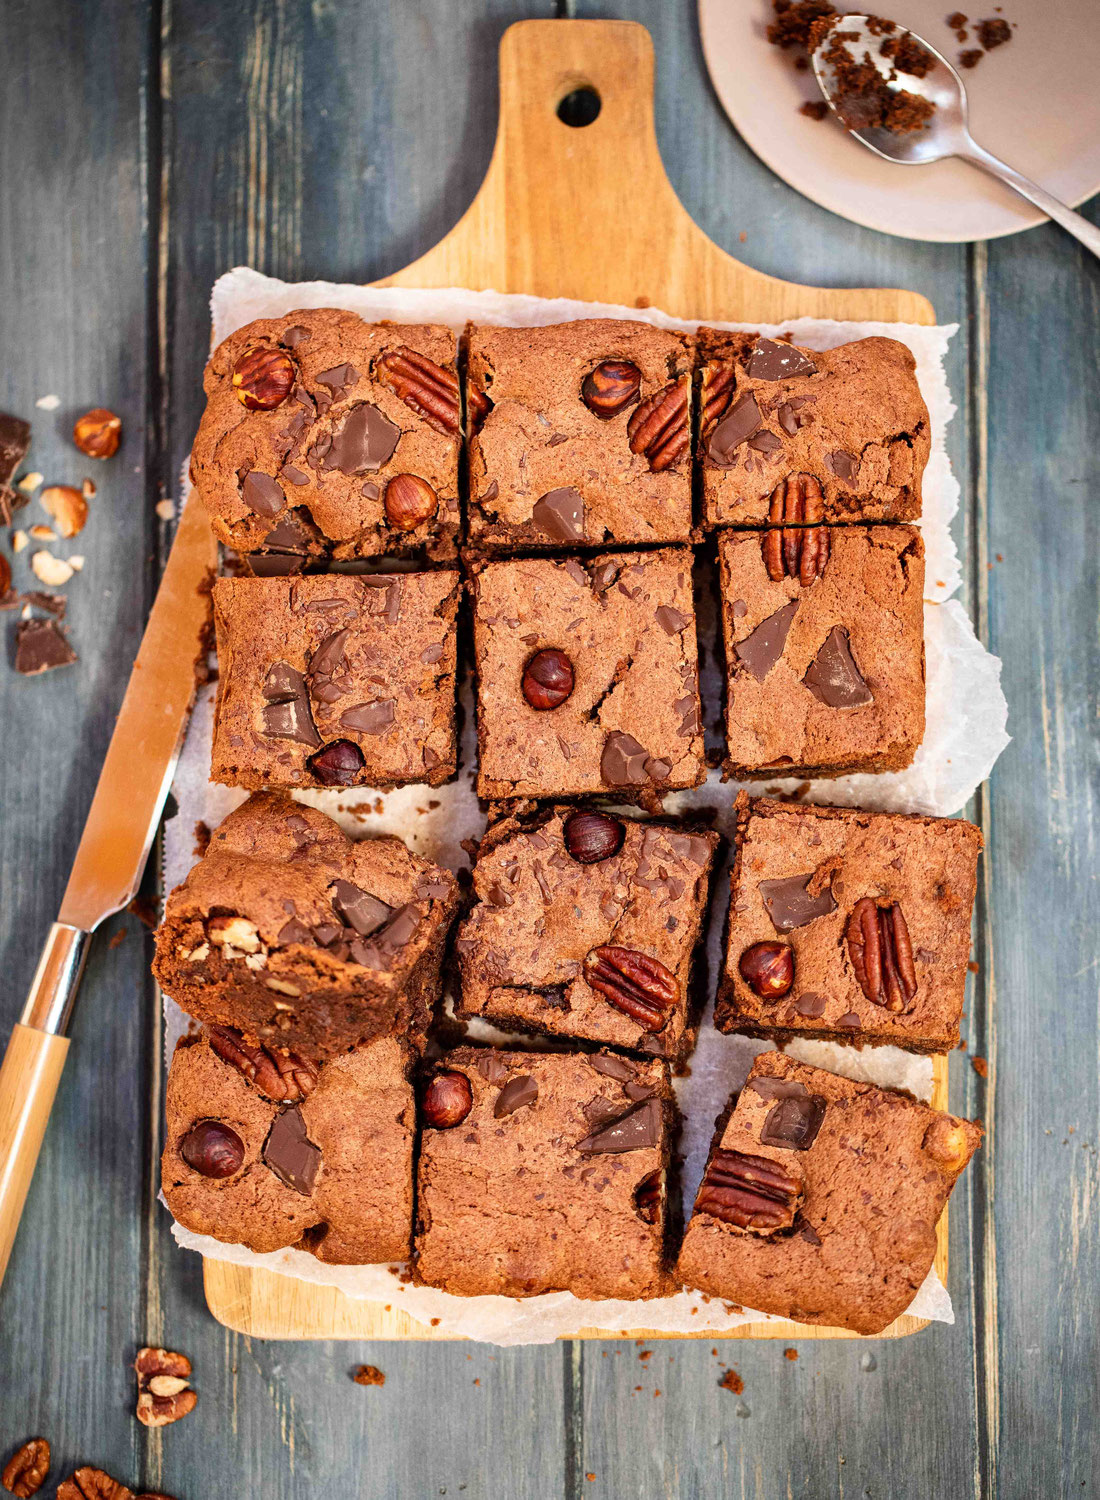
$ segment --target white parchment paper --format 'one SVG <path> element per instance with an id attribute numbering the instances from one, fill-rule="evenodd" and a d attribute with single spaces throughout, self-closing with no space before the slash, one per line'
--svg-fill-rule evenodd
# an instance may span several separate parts
<path id="1" fill-rule="evenodd" d="M 948 460 L 943 433 L 954 412 L 942 360 L 955 328 L 800 319 L 777 325 L 750 325 L 769 335 L 789 331 L 799 343 L 819 350 L 875 333 L 901 340 L 912 350 L 932 425 L 932 450 L 923 485 L 926 559 L 925 621 L 927 662 L 926 737 L 911 767 L 900 772 L 800 783 L 794 780 L 749 784 L 750 791 L 794 791 L 798 786 L 807 800 L 946 816 L 960 811 L 1007 743 L 1007 708 L 1000 686 L 1000 663 L 980 645 L 962 605 L 951 598 L 962 577 L 949 526 L 959 504 L 959 489 Z M 642 1327 L 665 1332 L 724 1332 L 766 1316 L 690 1292 L 659 1300 L 590 1303 L 563 1292 L 529 1299 L 463 1298 L 401 1282 L 397 1268 L 327 1266 L 294 1249 L 262 1255 L 172 1226 L 178 1243 L 213 1258 L 259 1266 L 391 1305 L 455 1335 L 501 1344 L 548 1342 L 586 1327 L 612 1332 Z M 594 316 L 630 318 L 688 332 L 698 326 L 659 311 L 457 289 L 413 290 L 282 282 L 241 267 L 219 278 L 211 298 L 215 342 L 255 318 L 278 316 L 303 307 L 341 306 L 372 320 L 442 322 L 458 330 L 468 321 L 531 326 Z M 458 779 L 444 788 L 404 787 L 382 794 L 354 788 L 295 794 L 331 815 L 352 835 L 397 833 L 415 850 L 454 870 L 470 864 L 461 841 L 480 837 L 485 825 L 474 787 L 476 745 L 471 683 L 459 684 L 465 723 Z M 716 1117 L 766 1043 L 716 1032 L 708 1006 L 688 1075 L 675 1084 L 685 1124 L 681 1142 L 685 1211 L 689 1211 L 703 1168 Z M 195 824 L 217 825 L 247 794 L 209 782 L 213 687 L 203 690 L 192 718 L 173 789 L 179 814 L 167 824 L 164 851 L 164 886 L 176 885 L 195 861 Z M 932 1061 L 889 1047 L 856 1048 L 803 1040 L 784 1050 L 816 1066 L 930 1098 Z M 707 809 L 727 839 L 732 832 L 732 807 L 738 786 L 712 772 L 703 786 L 665 798 L 669 813 Z M 717 722 L 721 690 L 715 621 L 701 608 L 702 687 L 707 723 Z M 713 995 L 720 971 L 727 882 L 719 877 L 707 934 L 708 991 Z M 933 1270 L 908 1311 L 922 1317 L 953 1322 L 950 1298 Z M 190 1022 L 166 997 L 167 1055 Z M 479 1022 L 471 1036 L 498 1036 Z"/>

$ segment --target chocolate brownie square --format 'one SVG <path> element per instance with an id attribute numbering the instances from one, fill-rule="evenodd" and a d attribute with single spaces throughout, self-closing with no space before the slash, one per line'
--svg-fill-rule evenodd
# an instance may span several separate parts
<path id="1" fill-rule="evenodd" d="M 759 1055 L 711 1154 L 679 1256 L 678 1275 L 686 1285 L 759 1311 L 814 1324 L 836 1325 L 864 1334 L 879 1333 L 908 1308 L 931 1268 L 936 1246 L 936 1226 L 954 1184 L 980 1143 L 981 1126 L 932 1109 L 905 1095 L 808 1067 L 775 1052 Z"/>
<path id="2" fill-rule="evenodd" d="M 692 538 L 691 457 L 691 348 L 687 337 L 637 322 L 597 319 L 540 327 L 507 328 L 471 327 L 468 332 L 467 402 L 471 420 L 468 453 L 470 542 L 475 549 L 487 552 L 604 546 L 610 544 L 689 542 Z"/>
<path id="3" fill-rule="evenodd" d="M 965 820 L 867 812 L 857 809 L 790 804 L 739 794 L 737 828 L 725 970 L 714 1015 L 718 1029 L 785 1038 L 795 1035 L 888 1043 L 922 1052 L 945 1052 L 958 1045 L 981 832 Z"/>
<path id="4" fill-rule="evenodd" d="M 668 1290 L 665 1254 L 668 1167 L 675 1106 L 666 1064 L 605 1054 L 530 1053 L 464 1048 L 445 1055 L 423 1094 L 414 1269 L 419 1281 L 459 1295 L 533 1296 L 561 1290 L 588 1299 L 653 1297 Z"/>
<path id="5" fill-rule="evenodd" d="M 480 795 L 487 798 L 574 796 L 611 791 L 639 800 L 700 783 L 705 775 L 690 551 L 669 549 L 645 553 L 605 554 L 582 560 L 520 559 L 486 563 L 474 575 Z"/>
<path id="6" fill-rule="evenodd" d="M 370 324 L 349 311 L 328 308 L 295 311 L 281 317 L 254 321 L 230 335 L 213 353 L 203 376 L 207 402 L 192 452 L 191 474 L 219 539 L 242 553 L 259 553 L 257 569 L 291 571 L 307 556 L 351 558 L 420 552 L 432 559 L 455 558 L 459 531 L 458 470 L 462 428 L 455 334 L 441 325 Z"/>
<path id="7" fill-rule="evenodd" d="M 882 337 L 865 338 L 822 352 L 751 335 L 702 328 L 697 335 L 701 373 L 700 461 L 705 521 L 708 526 L 777 524 L 783 521 L 854 521 L 913 520 L 921 515 L 921 481 L 930 451 L 929 416 L 916 379 L 914 358 L 905 344 Z"/>
<path id="8" fill-rule="evenodd" d="M 458 572 L 439 570 L 414 573 L 218 579 L 213 590 L 219 671 L 211 771 L 213 781 L 250 788 L 352 786 L 383 788 L 416 781 L 438 786 L 456 773 L 457 749 L 455 714 L 456 617 L 461 588 Z"/>
<path id="9" fill-rule="evenodd" d="M 701 997 L 695 994 L 693 963 L 705 919 L 710 872 L 719 835 L 669 824 L 621 818 L 587 808 L 556 806 L 500 821 L 485 833 L 473 872 L 475 904 L 460 927 L 455 946 L 462 978 L 460 1016 L 480 1015 L 502 1027 L 583 1039 L 681 1060 L 693 1047 Z"/>
<path id="10" fill-rule="evenodd" d="M 293 1049 L 312 1060 L 328 1058 L 372 1036 L 395 1030 L 421 1040 L 440 992 L 440 970 L 447 932 L 458 904 L 458 885 L 451 873 L 413 854 L 395 836 L 352 840 L 326 815 L 277 793 L 254 795 L 214 831 L 206 854 L 167 899 L 164 919 L 156 934 L 154 974 L 165 991 L 196 1019 L 240 1029 L 250 1041 Z"/>
<path id="11" fill-rule="evenodd" d="M 166 1099 L 166 1140 L 162 1158 L 162 1190 L 174 1217 L 187 1229 L 263 1253 L 294 1245 L 329 1263 L 366 1264 L 408 1259 L 412 1220 L 415 1103 L 409 1077 L 410 1055 L 405 1044 L 394 1037 L 377 1039 L 317 1066 L 288 1051 L 249 1044 L 234 1030 L 215 1028 L 179 1042 L 169 1070 Z"/>
<path id="12" fill-rule="evenodd" d="M 902 526 L 795 528 L 765 532 L 724 532 L 717 538 L 727 679 L 726 721 L 729 771 L 739 779 L 773 775 L 836 776 L 855 771 L 880 772 L 908 766 L 923 738 L 925 723 L 925 672 L 923 626 L 924 547 L 916 529 Z"/>

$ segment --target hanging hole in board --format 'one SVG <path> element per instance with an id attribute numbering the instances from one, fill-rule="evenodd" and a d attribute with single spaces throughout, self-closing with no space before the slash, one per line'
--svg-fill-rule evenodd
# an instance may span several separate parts
<path id="1" fill-rule="evenodd" d="M 557 107 L 557 116 L 564 123 L 573 128 L 581 128 L 589 125 L 595 121 L 601 111 L 601 100 L 597 91 L 588 85 L 573 90 L 562 98 Z"/>

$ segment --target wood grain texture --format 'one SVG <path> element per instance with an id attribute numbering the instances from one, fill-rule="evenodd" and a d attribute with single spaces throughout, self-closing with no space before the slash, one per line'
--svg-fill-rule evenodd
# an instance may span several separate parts
<path id="1" fill-rule="evenodd" d="M 786 189 L 736 138 L 709 91 L 690 5 L 646 0 L 583 0 L 581 14 L 642 20 L 655 38 L 657 140 L 679 201 L 719 246 L 768 274 L 813 285 L 913 287 L 961 325 L 947 364 L 959 410 L 947 438 L 965 500 L 956 531 L 971 564 L 964 597 L 1004 666 L 1014 740 L 974 810 L 989 838 L 965 1030 L 971 1050 L 991 1058 L 988 1083 L 953 1059 L 951 1107 L 984 1118 L 990 1135 L 952 1201 L 952 1285 L 958 1322 L 890 1343 L 797 1340 L 798 1362 L 773 1343 L 598 1344 L 497 1351 L 460 1343 L 267 1343 L 227 1332 L 206 1312 L 199 1259 L 176 1250 L 155 1197 L 161 1074 L 142 929 L 93 951 L 65 1076 L 0 1303 L 0 1458 L 34 1432 L 55 1442 L 55 1479 L 83 1460 L 185 1500 L 243 1494 L 286 1500 L 334 1496 L 624 1500 L 703 1497 L 1046 1500 L 1095 1493 L 1098 1452 L 1097 1247 L 1096 775 L 1090 705 L 1096 703 L 1098 324 L 1095 265 L 1053 228 L 976 249 L 906 243 L 851 226 Z M 26 683 L 5 675 L 0 723 L 0 917 L 7 1025 L 15 1020 L 43 931 L 54 914 L 152 592 L 156 498 L 174 484 L 197 422 L 211 280 L 247 256 L 271 274 L 369 281 L 420 255 L 460 219 L 486 173 L 496 129 L 496 45 L 511 20 L 550 14 L 550 3 L 314 0 L 171 0 L 160 8 L 120 0 L 10 0 L 0 11 L 6 75 L 0 98 L 0 279 L 0 406 L 37 417 L 35 463 L 52 481 L 81 478 L 65 435 L 75 408 L 106 400 L 128 423 L 124 455 L 94 472 L 101 489 L 81 545 L 90 565 L 67 591 L 81 666 Z M 196 1415 L 156 1435 L 134 1422 L 130 1358 L 146 1339 L 165 1339 L 195 1360 Z M 348 1371 L 368 1359 L 387 1372 L 383 1389 L 355 1387 Z M 718 1387 L 725 1362 L 746 1381 L 741 1399 Z M 32 409 L 51 390 L 65 403 L 55 416 Z"/>

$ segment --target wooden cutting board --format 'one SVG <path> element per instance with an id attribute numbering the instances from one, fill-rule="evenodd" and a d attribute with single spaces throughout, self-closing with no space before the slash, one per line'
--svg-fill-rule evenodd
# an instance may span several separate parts
<path id="1" fill-rule="evenodd" d="M 899 289 L 819 289 L 778 280 L 742 265 L 712 242 L 685 212 L 667 179 L 657 146 L 653 110 L 654 51 L 649 33 L 637 23 L 580 19 L 518 22 L 505 33 L 500 46 L 500 112 L 496 145 L 485 180 L 464 217 L 438 245 L 379 285 L 483 289 L 659 308 L 686 319 L 776 323 L 799 316 L 932 324 L 934 311 L 925 297 Z M 206 1259 L 203 1279 L 209 1308 L 223 1324 L 252 1336 L 275 1338 L 435 1339 L 452 1337 L 411 1319 L 397 1307 L 352 1300 L 337 1290 L 246 1267 Z M 792 1339 L 855 1337 L 843 1330 L 777 1321 L 740 1327 L 731 1337 Z M 600 100 L 599 116 L 585 127 L 573 128 L 557 118 L 559 102 L 577 89 L 594 89 Z M 947 1058 L 934 1058 L 933 1105 L 947 1107 Z M 943 1280 L 947 1270 L 947 1213 L 939 1225 L 936 1267 Z M 882 1337 L 905 1337 L 926 1324 L 905 1314 Z M 618 1337 L 669 1337 L 635 1328 Z M 575 1337 L 609 1338 L 606 1332 L 580 1328 Z"/>

